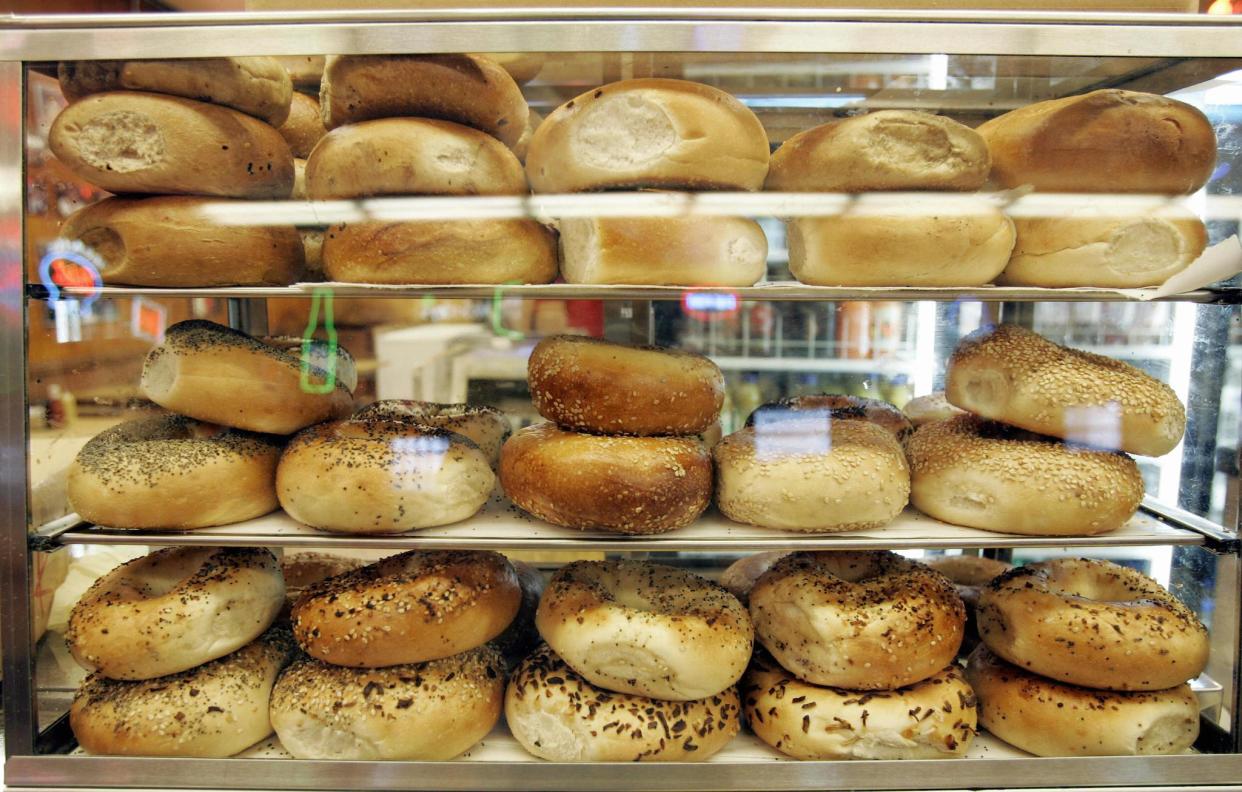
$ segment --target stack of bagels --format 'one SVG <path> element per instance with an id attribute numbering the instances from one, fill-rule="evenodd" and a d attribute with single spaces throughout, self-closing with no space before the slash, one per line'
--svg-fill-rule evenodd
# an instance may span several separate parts
<path id="1" fill-rule="evenodd" d="M 288 144 L 294 158 L 295 180 L 291 198 L 298 200 L 307 200 L 305 177 L 307 159 L 316 144 L 327 133 L 317 99 L 324 58 L 300 57 L 276 58 L 289 74 L 293 87 L 288 117 L 277 129 Z M 298 228 L 303 243 L 307 280 L 320 280 L 322 276 L 322 246 L 324 235 L 322 227 Z"/>
<path id="2" fill-rule="evenodd" d="M 505 443 L 500 458 L 500 481 L 509 500 L 530 514 L 559 526 L 626 534 L 658 534 L 688 525 L 704 511 L 712 497 L 712 465 L 710 453 L 700 435 L 715 423 L 724 400 L 724 376 L 708 358 L 691 353 L 653 347 L 633 347 L 586 337 L 556 336 L 542 340 L 532 351 L 528 365 L 528 380 L 534 408 L 548 421 L 522 429 Z"/>
<path id="3" fill-rule="evenodd" d="M 329 132 L 312 149 L 306 167 L 306 195 L 314 200 L 399 196 L 523 195 L 529 192 L 522 164 L 514 152 L 527 126 L 529 109 L 517 83 L 504 68 L 487 57 L 465 54 L 410 56 L 328 56 L 319 95 L 322 119 Z M 527 219 L 446 220 L 348 222 L 329 227 L 322 248 L 323 273 L 328 280 L 383 284 L 508 283 L 548 283 L 557 276 L 556 236 L 540 223 Z"/>
<path id="4" fill-rule="evenodd" d="M 60 64 L 60 86 L 71 104 L 55 118 L 48 144 L 60 161 L 83 180 L 117 195 L 76 212 L 62 225 L 61 237 L 77 240 L 93 251 L 104 283 L 146 286 L 195 286 L 286 285 L 301 279 L 304 266 L 303 244 L 293 225 L 224 225 L 202 210 L 205 205 L 227 199 L 290 199 L 296 174 L 290 147 L 277 129 L 289 117 L 292 87 L 285 71 L 273 58 L 243 57 L 154 61 L 89 61 Z"/>
<path id="5" fill-rule="evenodd" d="M 962 339 L 948 362 L 945 397 L 950 404 L 966 412 L 920 425 L 905 443 L 912 474 L 911 503 L 924 513 L 946 522 L 1000 532 L 1035 535 L 1093 535 L 1117 529 L 1135 513 L 1144 495 L 1143 479 L 1131 454 L 1157 456 L 1170 452 L 1182 439 L 1186 418 L 1185 408 L 1171 388 L 1130 364 L 1064 347 L 1016 325 L 985 326 Z"/>

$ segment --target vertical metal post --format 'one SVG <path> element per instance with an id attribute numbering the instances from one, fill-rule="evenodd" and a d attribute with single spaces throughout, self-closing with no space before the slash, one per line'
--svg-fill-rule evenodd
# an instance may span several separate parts
<path id="1" fill-rule="evenodd" d="M 249 299 L 239 298 L 226 298 L 228 326 L 254 336 L 268 335 L 268 322 L 266 300 L 262 298 Z"/>
<path id="2" fill-rule="evenodd" d="M 30 600 L 30 559 L 27 546 L 28 482 L 28 411 L 26 397 L 26 318 L 23 215 L 25 182 L 24 157 L 25 80 L 21 62 L 0 62 L 0 593 L 0 610 L 3 614 L 4 730 L 6 756 L 32 754 L 37 723 L 36 718 Z"/>

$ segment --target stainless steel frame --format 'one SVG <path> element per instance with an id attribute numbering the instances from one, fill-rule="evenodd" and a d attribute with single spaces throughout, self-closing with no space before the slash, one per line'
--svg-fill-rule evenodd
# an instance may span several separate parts
<path id="1" fill-rule="evenodd" d="M 1225 17 L 1022 13 L 693 9 L 533 9 L 427 9 L 420 12 L 7 18 L 0 24 L 0 88 L 0 119 L 23 118 L 23 62 L 68 58 L 169 57 L 258 54 L 429 52 L 538 50 L 554 52 L 678 51 L 848 53 L 869 52 L 1187 58 L 1242 58 L 1242 19 Z M 29 643 L 28 585 L 25 360 L 26 297 L 40 298 L 38 287 L 24 290 L 21 243 L 23 131 L 0 128 L 0 222 L 19 228 L 15 252 L 0 248 L 0 379 L 7 397 L 0 405 L 0 526 L 0 586 L 4 592 L 6 783 L 34 787 L 160 786 L 285 789 L 309 788 L 436 789 L 762 789 L 1010 787 L 1231 784 L 1242 778 L 1236 725 L 1233 754 L 1163 757 L 831 763 L 823 762 L 719 762 L 700 765 L 560 765 L 542 762 L 407 763 L 162 759 L 35 755 L 32 661 Z M 965 297 L 984 301 L 1117 300 L 1131 297 L 1097 290 L 933 289 L 857 290 L 775 284 L 736 291 L 744 298 L 782 300 L 941 300 Z M 527 296 L 649 300 L 676 299 L 682 289 L 543 287 L 339 288 L 341 295 L 464 297 Z M 148 293 L 237 297 L 231 321 L 257 329 L 264 321 L 241 298 L 309 294 L 309 288 L 206 290 L 151 290 L 108 287 L 102 296 L 122 297 Z M 1166 522 L 1193 530 L 1193 544 L 1205 544 L 1238 568 L 1237 533 L 1162 507 L 1150 509 Z M 1197 291 L 1174 299 L 1210 303 L 1237 303 L 1238 291 Z M 108 538 L 65 524 L 67 541 L 124 541 L 135 536 Z M 1020 544 L 1000 535 L 987 546 Z M 1234 679 L 1234 719 L 1241 703 Z M 1242 590 L 1220 594 L 1242 599 Z"/>

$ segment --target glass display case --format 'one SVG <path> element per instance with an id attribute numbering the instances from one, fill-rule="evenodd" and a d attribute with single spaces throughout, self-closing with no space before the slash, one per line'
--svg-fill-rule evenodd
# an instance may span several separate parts
<path id="1" fill-rule="evenodd" d="M 869 789 L 1231 785 L 1242 777 L 1242 640 L 1238 484 L 1242 335 L 1238 322 L 1242 164 L 1242 19 L 1190 15 L 780 9 L 445 9 L 403 12 L 9 18 L 0 27 L 0 371 L 6 398 L 0 404 L 0 583 L 3 599 L 5 781 L 10 787 L 121 787 L 301 789 Z M 892 550 L 915 560 L 962 554 L 1021 564 L 1077 555 L 1138 569 L 1168 589 L 1209 628 L 1207 669 L 1190 683 L 1199 706 L 1199 738 L 1179 755 L 1035 757 L 980 729 L 963 759 L 797 761 L 764 744 L 747 726 L 707 763 L 558 763 L 536 759 L 500 724 L 455 760 L 430 762 L 293 759 L 274 736 L 228 759 L 90 755 L 77 745 L 66 713 L 86 673 L 69 655 L 61 635 L 68 610 L 93 580 L 124 560 L 167 546 L 269 547 L 286 553 L 306 548 L 368 561 L 410 549 L 494 550 L 531 562 L 546 575 L 573 559 L 634 557 L 688 568 L 710 578 L 748 553 L 777 550 Z M 766 269 L 754 285 L 724 287 L 563 283 L 362 284 L 302 276 L 285 285 L 145 287 L 115 283 L 96 251 L 114 243 L 97 235 L 76 246 L 62 237 L 67 217 L 107 195 L 52 154 L 50 126 L 67 103 L 56 80 L 58 62 L 262 56 L 436 54 L 464 52 L 537 55 L 520 90 L 531 111 L 544 118 L 579 95 L 624 79 L 669 78 L 710 85 L 737 98 L 761 123 L 773 151 L 792 135 L 832 120 L 889 108 L 937 113 L 971 127 L 1024 105 L 1112 88 L 1173 96 L 1202 110 L 1216 133 L 1216 165 L 1204 188 L 1185 196 L 988 189 L 974 197 L 1015 218 L 1077 211 L 1153 213 L 1175 206 L 1204 220 L 1210 269 L 1196 281 L 1167 288 L 983 286 L 825 286 L 801 284 L 790 271 L 786 221 L 873 213 L 908 220 L 954 212 L 963 195 L 945 192 L 815 192 L 620 189 L 570 194 L 412 195 L 211 201 L 203 211 L 212 225 L 328 233 L 351 224 L 533 221 L 550 226 L 580 218 L 754 218 L 767 241 Z M 1185 437 L 1168 455 L 1136 458 L 1146 495 L 1136 514 L 1115 531 L 1091 535 L 1021 535 L 953 525 L 908 508 L 882 528 L 802 533 L 742 524 L 711 507 L 689 525 L 664 533 L 636 536 L 555 526 L 518 510 L 498 489 L 475 516 L 449 525 L 367 537 L 317 530 L 278 509 L 255 519 L 187 531 L 120 529 L 82 519 L 65 500 L 65 471 L 89 438 L 152 407 L 138 387 L 144 359 L 174 323 L 202 318 L 258 336 L 277 335 L 312 341 L 350 349 L 358 369 L 354 405 L 387 398 L 488 405 L 502 410 L 514 431 L 539 421 L 526 378 L 535 343 L 562 332 L 683 349 L 709 357 L 723 373 L 722 434 L 737 432 L 760 405 L 793 396 L 840 392 L 896 404 L 945 388 L 946 365 L 963 337 L 991 323 L 1018 324 L 1058 343 L 1130 363 L 1169 386 L 1188 412 Z M 35 643 L 36 621 L 51 625 Z"/>

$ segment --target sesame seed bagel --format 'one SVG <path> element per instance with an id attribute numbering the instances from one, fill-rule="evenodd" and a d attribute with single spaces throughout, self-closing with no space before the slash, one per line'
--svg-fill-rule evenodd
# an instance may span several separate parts
<path id="1" fill-rule="evenodd" d="M 1158 457 L 1172 450 L 1181 440 L 1186 424 L 1185 408 L 1171 388 L 1132 365 L 1106 357 L 1057 345 L 1026 329 L 1012 325 L 985 326 L 962 339 L 946 366 L 945 397 L 954 405 L 984 417 L 1087 446 Z"/>
<path id="2" fill-rule="evenodd" d="M 805 760 L 874 759 L 931 759 L 963 757 L 976 734 L 976 699 L 958 667 L 950 665 L 926 680 L 892 690 L 863 692 L 812 685 L 794 677 L 762 652 L 757 655 L 740 688 L 747 720 L 757 737 L 788 756 Z"/>
<path id="3" fill-rule="evenodd" d="M 1143 479 L 1134 460 L 1123 453 L 1083 449 L 971 415 L 964 415 L 920 426 L 905 445 L 911 468 L 911 503 L 922 512 L 946 522 L 994 531 L 1028 535 L 1093 535 L 1116 530 L 1134 515 L 1144 495 Z"/>
<path id="4" fill-rule="evenodd" d="M 564 527 L 638 535 L 663 533 L 692 523 L 710 503 L 712 488 L 711 455 L 695 437 L 629 437 L 593 435 L 564 430 L 547 421 L 518 431 L 503 445 L 498 473 L 505 493 L 514 504 L 542 520 Z"/>
<path id="5" fill-rule="evenodd" d="M 517 614 L 522 594 L 515 570 L 501 554 L 485 551 L 408 551 L 312 585 L 292 609 L 293 631 L 298 642 L 310 656 L 336 665 L 371 668 L 421 662 L 443 658 L 478 647 L 502 633 Z"/>
<path id="6" fill-rule="evenodd" d="M 528 364 L 528 379 L 532 400 L 539 415 L 564 427 L 593 433 L 636 435 L 691 435 L 704 431 L 720 415 L 725 391 L 723 375 L 715 363 L 698 354 L 657 347 L 634 347 L 581 336 L 552 336 L 541 341 L 532 351 Z"/>
<path id="7" fill-rule="evenodd" d="M 590 684 L 544 644 L 523 662 L 510 679 L 505 698 L 505 717 L 512 734 L 530 754 L 550 761 L 573 762 L 668 761 L 705 761 L 721 749 L 739 732 L 740 705 L 736 689 L 731 687 L 718 694 L 694 701 L 668 701 L 606 691 Z"/>
<path id="8" fill-rule="evenodd" d="M 284 748 L 299 759 L 444 761 L 456 757 L 482 739 L 499 721 L 504 694 L 504 669 L 497 649 L 484 645 L 440 660 L 381 668 L 346 668 L 305 657 L 294 663 L 279 679 L 271 698 L 271 722 Z"/>
<path id="9" fill-rule="evenodd" d="M 750 593 L 749 607 L 757 639 L 781 665 L 801 679 L 814 684 L 862 690 L 892 689 L 930 678 L 953 661 L 962 639 L 966 610 L 951 583 L 940 573 L 888 551 L 858 552 L 796 552 L 780 560 L 757 580 Z"/>
<path id="10" fill-rule="evenodd" d="M 296 435 L 282 454 L 276 476 L 276 491 L 281 505 L 292 518 L 321 530 L 353 534 L 388 534 L 458 522 L 474 515 L 483 506 L 495 486 L 495 478 L 485 454 L 469 439 L 448 431 L 421 426 L 409 420 L 352 419 L 312 426 Z"/>
<path id="11" fill-rule="evenodd" d="M 907 504 L 910 486 L 908 465 L 900 444 L 888 430 L 864 420 L 831 420 L 827 413 L 809 411 L 790 419 L 745 428 L 724 438 L 712 449 L 717 473 L 716 504 L 731 520 L 765 527 L 807 532 L 834 532 L 872 528 L 886 524 L 900 514 Z"/>
<path id="12" fill-rule="evenodd" d="M 1070 684 L 1107 690 L 1140 691 L 1169 689 L 1199 675 L 1207 665 L 1209 646 L 1207 630 L 1193 612 L 1152 579 L 1135 570 L 1105 561 L 1084 559 L 1058 559 L 1017 568 L 992 581 L 981 592 L 977 615 L 981 638 L 995 654 L 1027 670 Z"/>
<path id="13" fill-rule="evenodd" d="M 95 582 L 72 608 L 65 637 L 70 652 L 80 665 L 110 679 L 144 680 L 185 671 L 235 651 L 255 639 L 274 622 L 284 602 L 285 590 L 278 563 L 270 550 L 255 548 L 169 547 L 122 564 Z"/>
<path id="14" fill-rule="evenodd" d="M 997 738 L 1038 756 L 1100 756 L 1180 754 L 1190 748 L 1199 734 L 1199 703 L 1187 683 L 1167 690 L 1144 692 L 1117 692 L 1071 686 L 1022 670 L 998 658 L 983 644 L 972 653 L 966 668 L 966 677 L 977 695 L 979 723 Z"/>
<path id="15" fill-rule="evenodd" d="M 746 427 L 769 424 L 786 419 L 798 419 L 822 416 L 830 421 L 849 420 L 862 420 L 874 423 L 889 431 L 899 440 L 903 439 L 913 428 L 909 419 L 895 406 L 882 400 L 839 394 L 817 394 L 789 397 L 763 404 L 749 415 L 745 423 Z"/>
<path id="16" fill-rule="evenodd" d="M 190 529 L 233 523 L 262 515 L 276 509 L 275 476 L 283 439 L 215 426 L 179 416 L 165 415 L 136 419 L 107 429 L 86 443 L 78 453 L 68 472 L 67 493 L 70 503 L 81 519 L 113 528 L 160 530 Z"/>
<path id="17" fill-rule="evenodd" d="M 745 670 L 753 647 L 753 629 L 745 607 L 723 588 L 687 571 L 643 561 L 576 561 L 556 571 L 537 609 L 536 624 L 542 637 L 563 660 L 594 685 L 613 691 L 661 699 L 688 701 L 717 694 L 734 685 Z"/>
<path id="18" fill-rule="evenodd" d="M 180 673 L 142 681 L 117 681 L 95 673 L 86 679 L 75 695 L 69 714 L 70 726 L 81 747 L 91 754 L 145 756 L 170 756 L 220 758 L 234 755 L 270 735 L 269 702 L 277 676 L 293 656 L 295 645 L 286 631 L 274 630 L 230 654 Z"/>
<path id="19" fill-rule="evenodd" d="M 144 363 L 140 389 L 149 398 L 169 410 L 203 420 L 252 431 L 287 435 L 314 423 L 346 416 L 352 408 L 352 388 L 343 364 L 328 372 L 320 364 L 326 361 L 323 342 L 312 342 L 310 359 L 306 361 L 307 375 L 303 377 L 300 339 L 296 351 L 289 351 L 287 341 L 268 342 L 205 320 L 189 320 L 175 324 L 166 331 L 164 342 L 151 350 Z M 349 356 L 338 347 L 336 363 Z"/>
<path id="20" fill-rule="evenodd" d="M 913 398 L 901 409 L 914 428 L 916 428 L 926 423 L 943 420 L 962 414 L 964 411 L 948 403 L 943 391 Z"/>
<path id="21" fill-rule="evenodd" d="M 449 431 L 466 437 L 475 443 L 488 459 L 493 467 L 498 463 L 501 446 L 512 433 L 510 425 L 503 412 L 494 408 L 482 405 L 450 404 L 422 401 L 393 399 L 378 401 L 361 409 L 355 414 L 355 418 L 368 418 L 410 420 L 422 425 Z"/>

